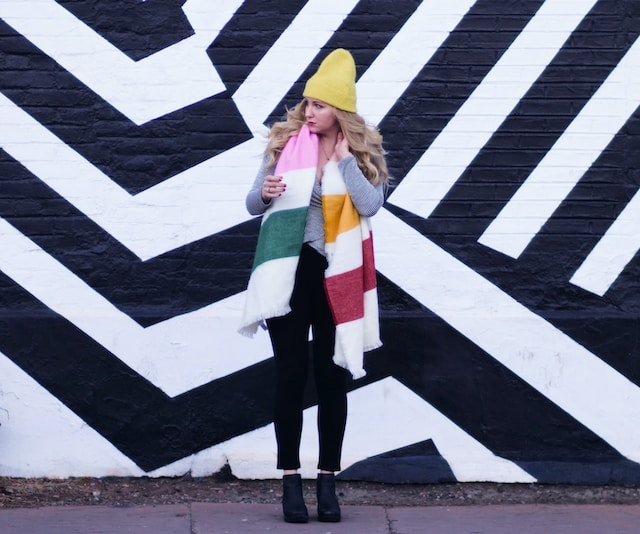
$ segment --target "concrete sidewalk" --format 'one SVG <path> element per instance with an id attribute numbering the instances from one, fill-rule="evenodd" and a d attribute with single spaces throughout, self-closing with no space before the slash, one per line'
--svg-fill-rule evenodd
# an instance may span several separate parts
<path id="1" fill-rule="evenodd" d="M 301 525 L 289 524 L 282 522 L 280 505 L 271 504 L 239 504 L 193 503 L 174 505 L 122 507 L 90 506 L 65 506 L 40 508 L 0 509 L 0 533 L 5 534 L 123 534 L 138 533 L 161 534 L 286 533 L 359 534 L 556 534 L 574 533 L 581 534 L 636 533 L 640 531 L 640 505 L 506 505 L 403 507 L 361 506 L 343 506 L 343 522 L 334 524 L 317 522 L 314 510 L 310 509 L 310 523 Z"/>

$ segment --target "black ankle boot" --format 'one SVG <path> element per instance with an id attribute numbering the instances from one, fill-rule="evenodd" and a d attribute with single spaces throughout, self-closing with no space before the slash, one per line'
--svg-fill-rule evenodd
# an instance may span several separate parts
<path id="1" fill-rule="evenodd" d="M 283 498 L 282 503 L 284 518 L 285 521 L 291 523 L 306 523 L 308 520 L 308 511 L 303 499 L 302 482 L 300 474 L 283 475 Z"/>
<path id="2" fill-rule="evenodd" d="M 340 508 L 335 491 L 335 478 L 333 474 L 329 474 L 319 473 L 317 480 L 317 502 L 318 520 L 322 522 L 339 522 L 341 519 L 341 513 Z"/>

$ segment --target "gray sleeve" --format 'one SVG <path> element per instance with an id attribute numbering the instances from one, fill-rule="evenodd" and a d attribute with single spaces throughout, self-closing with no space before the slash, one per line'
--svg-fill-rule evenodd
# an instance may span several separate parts
<path id="1" fill-rule="evenodd" d="M 270 205 L 271 201 L 264 203 L 262 196 L 262 186 L 267 175 L 272 174 L 274 170 L 274 166 L 265 168 L 263 160 L 263 164 L 260 167 L 253 184 L 246 197 L 245 202 L 247 211 L 252 215 L 262 215 Z"/>
<path id="2" fill-rule="evenodd" d="M 374 185 L 368 181 L 358 166 L 355 157 L 351 155 L 340 161 L 338 165 L 344 179 L 346 187 L 357 210 L 362 216 L 369 217 L 374 216 L 384 203 L 384 184 Z"/>

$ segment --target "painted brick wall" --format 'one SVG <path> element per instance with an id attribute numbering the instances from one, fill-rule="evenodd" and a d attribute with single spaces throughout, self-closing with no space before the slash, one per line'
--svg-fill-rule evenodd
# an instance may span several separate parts
<path id="1" fill-rule="evenodd" d="M 633 0 L 274 1 L 126 0 L 3 0 L 0 13 L 0 476 L 207 476 L 228 464 L 236 477 L 277 477 L 271 415 L 273 371 L 269 339 L 263 331 L 250 341 L 235 333 L 260 221 L 247 216 L 243 199 L 258 169 L 266 127 L 299 100 L 304 83 L 330 49 L 351 49 L 358 65 L 358 111 L 382 130 L 395 183 L 382 211 L 373 219 L 384 347 L 366 355 L 367 376 L 351 384 L 342 478 L 404 482 L 470 481 L 604 483 L 640 482 L 640 376 L 639 195 L 640 4 Z M 309 389 L 303 440 L 303 474 L 311 476 L 316 468 L 315 393 Z"/>

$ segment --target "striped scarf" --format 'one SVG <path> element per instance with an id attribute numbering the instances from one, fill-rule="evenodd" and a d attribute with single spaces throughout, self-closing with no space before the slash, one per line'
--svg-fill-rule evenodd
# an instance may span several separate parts
<path id="1" fill-rule="evenodd" d="M 336 327 L 334 363 L 349 370 L 355 379 L 364 377 L 363 352 L 380 346 L 376 281 L 371 227 L 368 218 L 360 216 L 352 202 L 337 164 L 330 161 L 325 167 L 322 183 L 322 201 L 325 224 L 325 243 L 328 265 L 325 275 L 325 289 Z M 263 216 L 252 272 L 248 284 L 240 333 L 250 337 L 254 335 L 259 325 L 266 319 L 285 315 L 291 311 L 290 304 L 311 195 L 315 179 L 318 154 L 318 138 L 305 125 L 299 133 L 289 139 L 278 160 L 274 174 L 282 176 L 287 186 L 287 192 L 273 201 Z"/>

